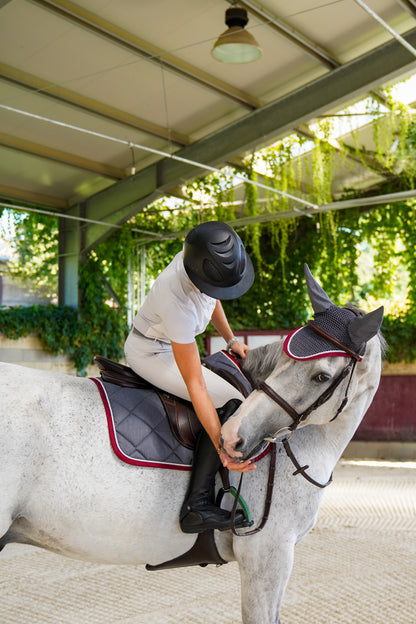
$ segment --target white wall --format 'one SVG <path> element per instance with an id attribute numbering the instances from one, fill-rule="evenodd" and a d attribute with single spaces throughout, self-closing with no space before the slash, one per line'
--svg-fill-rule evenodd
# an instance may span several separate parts
<path id="1" fill-rule="evenodd" d="M 76 375 L 76 370 L 72 362 L 67 356 L 61 355 L 55 355 L 44 350 L 40 341 L 36 336 L 31 335 L 15 340 L 8 339 L 0 334 L 0 361 L 7 363 L 16 364 L 33 368 L 47 370 L 69 374 Z M 87 376 L 98 376 L 99 372 L 95 365 L 92 365 L 87 368 Z"/>
<path id="2" fill-rule="evenodd" d="M 282 340 L 289 332 L 285 333 L 283 332 L 270 334 L 266 332 L 253 332 L 251 333 L 246 331 L 244 332 L 236 332 L 235 336 L 247 344 L 252 348 L 258 347 L 263 345 Z M 214 353 L 223 349 L 225 349 L 225 342 L 220 336 L 210 336 L 207 342 L 207 346 L 208 354 Z"/>

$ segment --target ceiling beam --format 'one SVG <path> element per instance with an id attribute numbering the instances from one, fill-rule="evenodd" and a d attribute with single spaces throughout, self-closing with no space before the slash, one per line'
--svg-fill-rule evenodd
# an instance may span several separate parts
<path id="1" fill-rule="evenodd" d="M 188 138 L 169 129 L 150 122 L 80 94 L 8 65 L 0 62 L 0 78 L 25 89 L 30 90 L 59 102 L 71 105 L 76 108 L 136 130 L 162 139 L 182 147 L 190 143 Z"/>
<path id="2" fill-rule="evenodd" d="M 0 198 L 7 199 L 16 200 L 35 205 L 45 206 L 50 208 L 54 208 L 58 210 L 64 210 L 69 208 L 68 204 L 65 200 L 47 195 L 32 192 L 3 185 L 0 184 Z"/>
<path id="3" fill-rule="evenodd" d="M 413 0 L 398 0 L 399 4 L 405 9 L 414 17 L 416 17 L 416 2 Z"/>
<path id="4" fill-rule="evenodd" d="M 31 0 L 31 2 L 48 10 L 95 34 L 100 36 L 130 52 L 169 71 L 198 85 L 249 110 L 257 109 L 261 105 L 256 99 L 209 74 L 191 65 L 169 53 L 137 37 L 107 20 L 68 0 Z"/>
<path id="5" fill-rule="evenodd" d="M 285 22 L 251 0 L 238 0 L 238 5 L 246 9 L 248 13 L 254 16 L 266 26 L 270 29 L 277 33 L 301 50 L 319 62 L 330 70 L 334 69 L 341 66 L 341 62 L 326 50 L 306 36 L 285 23 Z M 387 99 L 385 95 L 382 91 L 375 89 L 369 93 L 382 103 L 386 105 Z M 399 0 L 409 12 L 409 4 L 415 7 L 413 10 L 416 16 L 416 6 L 413 0 Z M 233 6 L 236 0 L 225 0 Z"/>
<path id="6" fill-rule="evenodd" d="M 308 84 L 256 111 L 222 130 L 180 150 L 174 155 L 212 166 L 219 166 L 245 152 L 249 152 L 267 145 L 290 132 L 296 127 L 319 115 L 340 107 L 356 99 L 373 88 L 409 71 L 415 64 L 415 57 L 397 41 L 393 40 Z M 183 184 L 205 173 L 204 169 L 169 158 L 165 158 L 90 198 L 84 204 L 89 218 L 121 223 L 140 211 L 143 207 L 178 184 Z M 102 231 L 90 226 L 86 238 L 87 250 L 103 238 Z M 405 35 L 411 45 L 416 45 L 416 28 Z"/>
<path id="7" fill-rule="evenodd" d="M 0 146 L 15 150 L 23 153 L 37 156 L 51 161 L 55 163 L 61 164 L 85 171 L 94 173 L 117 181 L 126 177 L 125 172 L 121 169 L 113 167 L 78 156 L 29 141 L 0 132 Z"/>

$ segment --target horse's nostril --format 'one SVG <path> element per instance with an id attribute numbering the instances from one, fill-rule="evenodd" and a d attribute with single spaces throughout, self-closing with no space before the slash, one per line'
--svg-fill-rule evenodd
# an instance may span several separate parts
<path id="1" fill-rule="evenodd" d="M 238 438 L 238 439 L 235 444 L 234 449 L 234 450 L 240 450 L 243 446 L 244 442 L 242 438 Z"/>

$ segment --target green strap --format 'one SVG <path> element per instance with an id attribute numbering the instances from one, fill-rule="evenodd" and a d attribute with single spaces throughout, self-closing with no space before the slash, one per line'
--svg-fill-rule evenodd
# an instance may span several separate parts
<path id="1" fill-rule="evenodd" d="M 238 502 L 242 509 L 245 517 L 248 522 L 251 523 L 252 521 L 251 515 L 247 504 L 241 494 L 239 495 L 238 496 Z M 237 489 L 233 486 L 232 486 L 225 492 L 228 492 L 235 497 L 237 497 Z"/>

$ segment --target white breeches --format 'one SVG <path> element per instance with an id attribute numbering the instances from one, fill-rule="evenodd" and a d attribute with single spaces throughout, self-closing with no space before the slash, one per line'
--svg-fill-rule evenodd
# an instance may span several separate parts
<path id="1" fill-rule="evenodd" d="M 154 340 L 131 332 L 126 340 L 124 348 L 127 363 L 137 374 L 164 391 L 190 401 L 190 397 L 185 383 L 175 361 L 170 343 Z M 209 394 L 216 409 L 223 406 L 230 399 L 244 400 L 242 394 L 230 384 L 207 368 L 202 365 L 202 371 Z"/>

